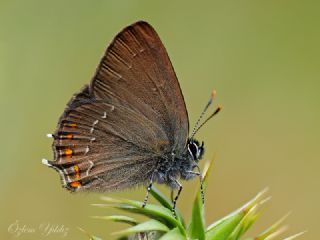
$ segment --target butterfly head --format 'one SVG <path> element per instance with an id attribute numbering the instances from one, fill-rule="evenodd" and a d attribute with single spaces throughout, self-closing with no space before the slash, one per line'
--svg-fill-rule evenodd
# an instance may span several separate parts
<path id="1" fill-rule="evenodd" d="M 200 145 L 199 141 L 198 141 L 194 139 L 189 139 L 187 145 L 189 155 L 193 158 L 193 160 L 197 162 L 202 158 L 204 151 L 204 142 L 200 143 L 202 144 Z"/>
<path id="2" fill-rule="evenodd" d="M 197 132 L 214 116 L 221 110 L 221 107 L 217 107 L 215 111 L 205 120 L 201 123 L 202 118 L 205 114 L 209 107 L 211 105 L 216 94 L 216 90 L 213 90 L 210 96 L 209 100 L 197 121 L 189 138 L 187 144 L 188 153 L 191 157 L 193 161 L 197 162 L 202 158 L 204 151 L 204 145 L 203 141 L 200 146 L 199 141 L 195 140 L 194 137 Z"/>

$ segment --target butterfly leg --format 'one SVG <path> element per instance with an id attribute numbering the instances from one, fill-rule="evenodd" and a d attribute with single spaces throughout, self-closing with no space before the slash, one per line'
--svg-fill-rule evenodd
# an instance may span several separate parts
<path id="1" fill-rule="evenodd" d="M 200 174 L 200 169 L 198 165 L 195 165 L 195 166 L 198 170 L 199 172 L 188 171 L 189 174 L 192 174 L 199 177 L 200 183 L 200 191 L 203 205 L 204 203 L 204 197 L 203 182 L 203 178 L 201 172 Z"/>
<path id="2" fill-rule="evenodd" d="M 172 188 L 170 194 L 171 202 L 173 202 L 174 198 L 174 190 Z"/>
<path id="3" fill-rule="evenodd" d="M 153 177 L 155 173 L 157 170 L 155 170 L 155 172 L 154 170 L 150 179 L 150 182 L 147 188 L 147 190 L 144 201 L 142 207 L 143 209 L 146 205 L 148 200 L 149 194 L 150 190 L 151 191 L 153 183 Z"/>
<path id="4" fill-rule="evenodd" d="M 146 205 L 148 200 L 149 194 L 149 193 L 151 190 L 153 183 L 153 179 L 154 173 L 153 171 L 152 177 L 151 175 L 149 186 L 148 184 L 146 195 L 144 199 L 144 201 L 142 207 L 143 209 Z M 148 235 L 145 233 L 140 233 L 138 234 L 139 240 L 144 240 L 145 238 L 145 236 L 147 240 L 148 240 Z"/>
<path id="5" fill-rule="evenodd" d="M 144 201 L 142 207 L 143 209 L 146 205 L 148 200 L 149 194 L 149 193 L 151 190 L 153 183 L 153 182 L 151 179 L 149 186 L 148 184 L 147 190 Z"/>
<path id="6" fill-rule="evenodd" d="M 178 187 L 179 188 L 176 196 L 173 200 L 172 214 L 173 214 L 175 218 L 177 218 L 175 208 L 176 210 L 176 203 L 179 197 L 183 187 L 182 187 L 181 183 L 180 183 L 175 179 L 173 179 L 173 180 Z"/>

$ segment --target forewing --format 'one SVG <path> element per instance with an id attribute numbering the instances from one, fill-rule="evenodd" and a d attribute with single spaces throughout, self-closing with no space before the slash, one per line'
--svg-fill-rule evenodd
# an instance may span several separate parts
<path id="1" fill-rule="evenodd" d="M 185 147 L 188 135 L 188 118 L 185 104 L 177 78 L 166 51 L 159 37 L 153 28 L 147 22 L 138 22 L 122 30 L 115 38 L 108 48 L 99 65 L 90 86 L 90 91 L 96 98 L 105 100 L 109 103 L 115 105 L 126 106 L 136 112 L 143 115 L 151 121 L 158 125 L 167 136 L 169 142 L 165 149 L 168 151 L 182 151 Z"/>

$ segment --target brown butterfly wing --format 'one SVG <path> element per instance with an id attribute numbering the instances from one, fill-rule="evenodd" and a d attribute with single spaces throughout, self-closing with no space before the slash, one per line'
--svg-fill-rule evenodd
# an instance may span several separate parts
<path id="1" fill-rule="evenodd" d="M 91 93 L 98 98 L 107 100 L 111 104 L 116 104 L 125 105 L 146 116 L 153 121 L 165 131 L 170 141 L 170 148 L 174 149 L 178 152 L 184 149 L 187 139 L 189 126 L 187 112 L 180 86 L 167 53 L 159 37 L 153 28 L 147 22 L 138 22 L 122 30 L 115 38 L 108 48 L 99 65 L 90 86 Z M 149 106 L 148 111 L 146 112 L 145 105 Z"/>
<path id="2" fill-rule="evenodd" d="M 174 151 L 180 153 L 184 150 L 188 134 L 188 120 L 186 108 L 178 82 L 166 51 L 154 29 L 148 24 L 144 22 L 138 22 L 126 28 L 118 34 L 106 51 L 89 86 L 86 86 L 70 100 L 64 113 L 61 117 L 54 138 L 53 148 L 55 155 L 55 160 L 47 163 L 59 171 L 65 186 L 71 190 L 79 189 L 84 190 L 99 190 L 103 191 L 120 189 L 143 183 L 149 180 L 157 162 L 162 159 L 165 154 Z"/>

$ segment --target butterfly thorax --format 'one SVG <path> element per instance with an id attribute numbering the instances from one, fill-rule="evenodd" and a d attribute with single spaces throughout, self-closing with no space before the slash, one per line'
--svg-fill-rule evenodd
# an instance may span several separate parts
<path id="1" fill-rule="evenodd" d="M 156 167 L 154 171 L 153 180 L 161 184 L 165 183 L 172 188 L 178 188 L 174 179 L 180 178 L 186 180 L 192 179 L 196 176 L 193 172 L 194 168 L 196 167 L 198 162 L 202 157 L 204 150 L 203 143 L 200 145 L 198 141 L 194 139 L 189 139 L 186 146 L 184 150 L 179 154 L 174 151 L 167 154 L 159 160 Z"/>

